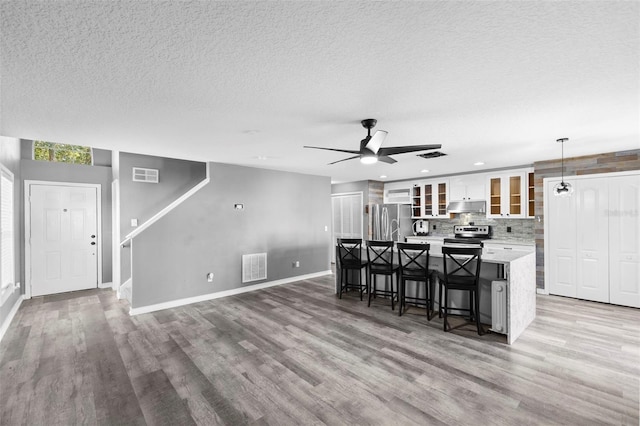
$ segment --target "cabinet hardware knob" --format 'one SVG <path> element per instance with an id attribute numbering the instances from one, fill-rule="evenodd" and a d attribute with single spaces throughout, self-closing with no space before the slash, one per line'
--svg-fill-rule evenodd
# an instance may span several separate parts
<path id="1" fill-rule="evenodd" d="M 89 243 L 92 245 L 96 245 L 96 243 L 94 242 Z"/>

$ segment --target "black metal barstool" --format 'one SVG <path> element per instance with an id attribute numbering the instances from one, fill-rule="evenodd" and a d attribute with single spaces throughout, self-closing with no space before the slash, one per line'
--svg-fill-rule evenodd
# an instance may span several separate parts
<path id="1" fill-rule="evenodd" d="M 459 246 L 468 247 L 470 246 L 478 248 L 483 248 L 484 244 L 482 240 L 477 238 L 444 238 L 444 244 L 447 246 Z M 442 292 L 443 286 L 439 284 L 439 294 L 438 301 L 439 309 L 438 311 L 440 319 L 442 316 L 442 311 L 439 306 L 442 306 L 443 298 Z M 442 273 L 438 273 L 439 281 L 442 281 L 441 277 Z M 469 303 L 471 304 L 471 298 Z"/>
<path id="2" fill-rule="evenodd" d="M 397 243 L 398 252 L 400 277 L 399 292 L 399 316 L 401 316 L 404 308 L 406 309 L 406 303 L 407 299 L 414 305 L 426 307 L 427 319 L 431 320 L 434 309 L 434 279 L 437 274 L 437 271 L 429 269 L 429 256 L 430 244 Z M 407 296 L 406 291 L 406 281 L 412 281 L 416 282 L 416 291 L 415 296 Z M 425 292 L 425 298 L 419 297 L 420 289 L 417 282 L 424 282 Z"/>
<path id="3" fill-rule="evenodd" d="M 368 278 L 365 278 L 365 282 L 363 285 L 361 273 L 363 268 L 366 268 L 368 262 L 362 258 L 362 239 L 354 239 L 338 238 L 336 249 L 337 255 L 336 257 L 339 263 L 340 274 L 340 281 L 339 298 L 342 298 L 343 291 L 347 291 L 352 288 L 357 289 L 360 293 L 360 300 L 363 300 L 363 293 L 366 288 L 368 291 Z M 358 284 L 349 282 L 349 276 L 351 271 L 358 271 Z"/>
<path id="4" fill-rule="evenodd" d="M 442 289 L 444 286 L 444 302 L 441 298 L 439 311 L 444 318 L 443 323 L 444 331 L 448 331 L 447 329 L 448 325 L 447 318 L 449 311 L 454 311 L 469 312 L 469 320 L 472 321 L 475 319 L 478 335 L 484 334 L 480 321 L 479 303 L 480 290 L 479 286 L 482 248 L 476 245 L 462 246 L 451 245 L 453 246 L 443 246 L 442 250 L 443 256 L 443 273 L 439 276 L 440 282 L 440 294 L 442 294 Z M 448 306 L 448 294 L 450 290 L 460 290 L 469 292 L 469 309 Z"/>
<path id="5" fill-rule="evenodd" d="M 395 309 L 394 299 L 397 297 L 397 293 L 394 289 L 393 280 L 393 275 L 396 275 L 396 283 L 400 282 L 398 278 L 399 266 L 393 262 L 394 252 L 393 254 L 394 241 L 368 241 L 367 246 L 368 272 L 369 291 L 368 306 L 371 304 L 371 296 L 376 297 L 378 293 L 386 296 L 390 296 L 392 309 Z M 387 290 L 385 285 L 385 290 L 381 290 L 377 289 L 375 278 L 378 274 L 385 276 L 385 283 L 386 285 L 386 278 L 390 276 L 391 285 L 391 289 Z"/>

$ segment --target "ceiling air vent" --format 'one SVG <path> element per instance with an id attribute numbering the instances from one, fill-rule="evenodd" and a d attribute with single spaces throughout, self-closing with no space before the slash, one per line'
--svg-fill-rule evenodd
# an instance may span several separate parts
<path id="1" fill-rule="evenodd" d="M 441 157 L 441 156 L 445 156 L 448 155 L 444 153 L 439 151 L 434 151 L 427 153 L 419 154 L 416 156 L 421 157 L 427 159 Z"/>

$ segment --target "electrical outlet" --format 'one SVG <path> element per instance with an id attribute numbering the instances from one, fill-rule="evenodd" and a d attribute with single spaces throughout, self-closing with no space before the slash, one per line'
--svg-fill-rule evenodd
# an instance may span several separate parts
<path id="1" fill-rule="evenodd" d="M 512 229 L 509 225 L 506 229 L 507 234 L 508 233 L 511 233 L 512 231 Z"/>
<path id="2" fill-rule="evenodd" d="M 206 277 L 207 277 L 207 282 L 213 282 L 214 277 L 214 273 L 213 272 L 209 272 Z"/>
<path id="3" fill-rule="evenodd" d="M 436 230 L 436 226 L 434 223 L 433 228 L 433 230 Z"/>
<path id="4" fill-rule="evenodd" d="M 296 261 L 292 263 L 293 268 L 299 268 L 300 266 L 300 262 L 298 261 Z"/>

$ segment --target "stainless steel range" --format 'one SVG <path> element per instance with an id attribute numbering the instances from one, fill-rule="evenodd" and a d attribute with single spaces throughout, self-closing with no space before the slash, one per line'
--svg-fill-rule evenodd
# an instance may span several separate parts
<path id="1" fill-rule="evenodd" d="M 491 238 L 492 230 L 490 225 L 455 225 L 454 228 L 454 233 L 455 239 L 471 239 L 480 241 L 485 240 Z"/>

